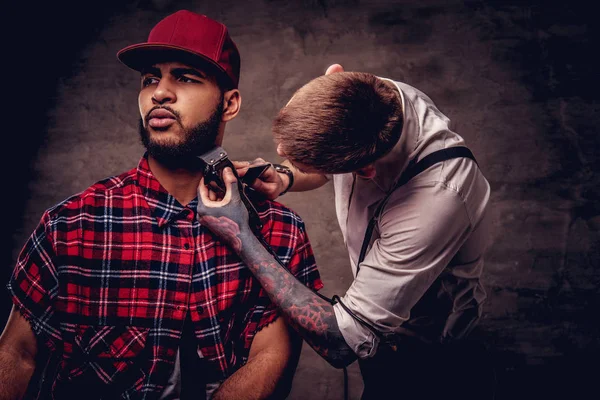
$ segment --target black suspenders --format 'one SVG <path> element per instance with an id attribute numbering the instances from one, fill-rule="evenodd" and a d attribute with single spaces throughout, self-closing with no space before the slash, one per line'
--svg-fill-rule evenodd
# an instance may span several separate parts
<path id="1" fill-rule="evenodd" d="M 391 189 L 381 201 L 376 210 L 367 227 L 360 254 L 358 261 L 356 265 L 358 274 L 359 268 L 366 255 L 373 231 L 379 217 L 388 199 L 395 190 L 406 183 L 415 176 L 437 163 L 451 159 L 465 157 L 477 162 L 471 151 L 465 147 L 452 147 L 434 152 L 426 156 L 420 161 L 415 163 L 413 159 L 402 174 L 395 186 Z"/>

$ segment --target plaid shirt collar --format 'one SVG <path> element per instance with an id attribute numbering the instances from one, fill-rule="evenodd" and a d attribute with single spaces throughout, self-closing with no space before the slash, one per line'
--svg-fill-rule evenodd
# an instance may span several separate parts
<path id="1" fill-rule="evenodd" d="M 138 164 L 136 176 L 138 186 L 142 192 L 151 211 L 153 216 L 157 219 L 159 227 L 163 227 L 168 224 L 173 222 L 178 219 L 186 217 L 190 209 L 195 216 L 195 212 L 199 198 L 195 198 L 185 207 L 161 185 L 150 169 L 148 159 L 148 155 L 146 152 Z"/>

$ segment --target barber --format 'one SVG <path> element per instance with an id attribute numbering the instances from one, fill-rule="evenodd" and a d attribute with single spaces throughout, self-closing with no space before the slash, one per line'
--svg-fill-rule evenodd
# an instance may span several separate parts
<path id="1" fill-rule="evenodd" d="M 358 358 L 365 387 L 362 399 L 373 399 L 418 396 L 426 399 L 441 395 L 447 398 L 485 398 L 473 387 L 478 360 L 467 355 L 457 343 L 461 344 L 480 318 L 486 294 L 481 281 L 489 228 L 488 206 L 490 187 L 463 138 L 449 127 L 449 120 L 424 93 L 407 84 L 365 73 L 345 72 L 339 64 L 328 67 L 326 74 L 311 81 L 298 90 L 274 120 L 273 131 L 278 154 L 287 160 L 269 170 L 253 186 L 272 200 L 289 191 L 310 191 L 333 180 L 336 214 L 348 252 L 354 280 L 344 295 L 330 300 L 310 290 L 286 271 L 252 233 L 233 172 L 226 168 L 223 177 L 228 190 L 223 198 L 217 198 L 202 182 L 199 187 L 198 215 L 201 222 L 235 250 L 293 326 L 316 352 L 336 368 L 345 367 Z M 263 160 L 235 163 L 238 175 L 243 176 L 249 167 Z M 461 387 L 461 379 L 469 384 Z"/>

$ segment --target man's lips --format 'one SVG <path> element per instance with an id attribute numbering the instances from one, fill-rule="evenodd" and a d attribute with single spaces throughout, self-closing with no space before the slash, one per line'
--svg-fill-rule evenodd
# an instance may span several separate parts
<path id="1" fill-rule="evenodd" d="M 169 126 L 176 121 L 176 116 L 168 110 L 162 109 L 156 109 L 151 111 L 148 117 L 148 125 L 153 128 L 164 128 Z"/>

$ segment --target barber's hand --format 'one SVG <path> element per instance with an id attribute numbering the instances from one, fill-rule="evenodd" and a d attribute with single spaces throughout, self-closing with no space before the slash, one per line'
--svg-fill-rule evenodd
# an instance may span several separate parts
<path id="1" fill-rule="evenodd" d="M 251 184 L 252 188 L 266 196 L 270 200 L 275 200 L 279 195 L 282 192 L 286 189 L 288 181 L 284 182 L 282 178 L 282 174 L 278 173 L 271 165 L 262 175 Z M 261 158 L 258 158 L 251 162 L 245 161 L 232 161 L 238 175 L 241 179 L 245 175 L 249 168 L 253 166 L 268 163 Z"/>
<path id="2" fill-rule="evenodd" d="M 251 230 L 248 224 L 249 216 L 248 212 L 240 197 L 237 181 L 231 169 L 228 167 L 223 170 L 223 180 L 226 190 L 225 194 L 222 199 L 218 199 L 217 195 L 205 185 L 203 177 L 198 188 L 198 199 L 197 213 L 199 222 L 206 227 L 221 240 L 228 245 L 237 253 L 241 252 L 243 236 L 248 234 L 252 235 Z"/>

